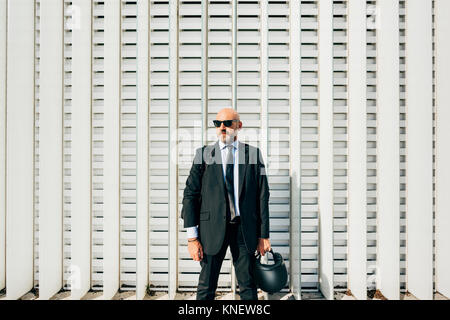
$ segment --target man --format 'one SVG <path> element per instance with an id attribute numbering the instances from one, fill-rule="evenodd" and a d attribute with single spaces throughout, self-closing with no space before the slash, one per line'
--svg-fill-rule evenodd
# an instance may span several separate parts
<path id="1" fill-rule="evenodd" d="M 217 143 L 197 149 L 184 192 L 182 215 L 188 238 L 188 250 L 193 260 L 200 261 L 201 267 L 197 291 L 197 300 L 214 300 L 220 269 L 229 245 L 239 286 L 239 292 L 241 300 L 257 300 L 257 290 L 253 275 L 253 266 L 255 262 L 255 249 L 262 255 L 270 250 L 269 231 L 269 189 L 263 159 L 259 149 L 238 141 L 237 136 L 242 126 L 238 113 L 234 109 L 226 108 L 219 111 L 214 122 L 218 139 Z"/>

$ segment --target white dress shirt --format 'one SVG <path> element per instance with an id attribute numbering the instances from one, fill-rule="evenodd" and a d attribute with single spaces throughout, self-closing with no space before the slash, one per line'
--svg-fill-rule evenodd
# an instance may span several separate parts
<path id="1" fill-rule="evenodd" d="M 234 196 L 235 210 L 236 216 L 240 216 L 238 195 L 239 189 L 239 168 L 238 164 L 239 154 L 239 149 L 238 147 L 239 143 L 237 139 L 233 143 L 234 148 L 233 149 L 234 171 L 234 192 L 235 198 Z M 222 162 L 223 176 L 225 183 L 226 171 L 226 162 L 229 150 L 226 144 L 219 140 L 219 147 L 221 151 Z M 198 225 L 193 227 L 186 228 L 187 232 L 187 238 L 194 238 L 198 237 Z"/>

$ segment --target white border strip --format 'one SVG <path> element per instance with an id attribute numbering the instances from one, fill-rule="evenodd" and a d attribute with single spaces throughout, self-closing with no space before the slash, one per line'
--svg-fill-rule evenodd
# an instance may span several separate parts
<path id="1" fill-rule="evenodd" d="M 6 285 L 6 235 L 5 237 L 6 231 L 6 70 L 7 32 L 7 0 L 1 0 L 0 3 L 0 70 L 0 126 L 3 130 L 0 130 L 0 290 L 4 289 Z"/>
<path id="2" fill-rule="evenodd" d="M 269 49 L 268 44 L 268 3 L 265 1 L 261 1 L 260 4 L 260 52 L 260 90 L 261 94 L 260 99 L 261 104 L 260 121 L 260 144 L 259 146 L 264 160 L 265 158 L 267 168 L 269 168 L 268 139 L 268 133 L 269 129 L 268 122 L 268 53 Z M 268 263 L 268 254 L 261 258 L 261 263 Z M 263 293 L 265 301 L 269 299 L 268 293 Z M 269 169 L 265 172 L 269 174 Z M 269 179 L 269 175 L 266 177 Z"/>
<path id="3" fill-rule="evenodd" d="M 148 253 L 149 241 L 148 235 L 149 229 L 149 135 L 149 31 L 149 2 L 145 1 L 138 1 L 138 46 L 137 50 L 138 54 L 138 70 L 137 75 L 138 79 L 137 92 L 137 175 L 137 223 L 136 227 L 137 235 L 137 268 L 136 299 L 142 300 L 146 294 L 147 286 L 149 283 L 149 251 Z"/>
<path id="4" fill-rule="evenodd" d="M 179 220 L 178 209 L 178 137 L 177 129 L 178 121 L 178 27 L 178 1 L 173 2 L 169 2 L 169 70 L 169 162 L 169 299 L 174 299 L 178 286 L 178 224 Z"/>
<path id="5" fill-rule="evenodd" d="M 202 1 L 201 5 L 202 9 L 202 15 L 201 19 L 202 23 L 202 103 L 202 126 L 201 130 L 202 134 L 202 146 L 207 144 L 208 140 L 208 89 L 209 69 L 208 65 L 209 61 L 208 55 L 209 47 L 209 41 L 208 43 L 209 35 L 209 1 Z M 194 139 L 198 139 L 195 136 Z"/>
<path id="6" fill-rule="evenodd" d="M 74 24 L 72 35 L 73 39 L 72 52 L 72 129 L 71 136 L 72 140 L 71 175 L 72 187 L 71 230 L 71 248 L 72 252 L 71 261 L 71 299 L 80 299 L 90 290 L 91 274 L 91 120 L 91 103 L 92 95 L 91 91 L 92 77 L 92 36 L 91 32 L 92 16 L 92 1 L 80 0 L 73 0 L 74 13 L 79 12 L 80 25 Z"/>
<path id="7" fill-rule="evenodd" d="M 7 140 L 6 165 L 7 171 L 6 188 L 7 192 L 6 215 L 6 286 L 8 299 L 17 299 L 33 288 L 34 274 L 34 152 L 34 141 L 35 133 L 34 129 L 35 111 L 34 105 L 35 93 L 34 85 L 35 71 L 35 5 L 33 0 L 23 0 L 21 1 L 9 1 L 8 6 L 7 57 L 7 117 Z"/>
<path id="8" fill-rule="evenodd" d="M 290 161 L 291 191 L 291 224 L 292 228 L 290 234 L 290 250 L 289 254 L 290 260 L 290 288 L 297 300 L 301 300 L 301 160 L 301 99 L 300 95 L 301 89 L 301 76 L 300 72 L 301 67 L 300 63 L 301 59 L 300 50 L 301 45 L 300 36 L 300 1 L 290 1 L 290 94 L 290 124 L 291 128 L 290 137 Z M 266 125 L 268 124 L 266 119 Z"/>
<path id="9" fill-rule="evenodd" d="M 40 128 L 39 156 L 40 172 L 39 206 L 39 299 L 46 300 L 53 296 L 62 288 L 63 270 L 63 94 L 64 86 L 63 74 L 64 8 L 64 2 L 56 0 L 41 1 L 40 12 Z"/>
<path id="10" fill-rule="evenodd" d="M 319 72 L 318 76 L 319 80 L 319 193 L 319 288 L 323 295 L 329 300 L 333 299 L 334 284 L 333 249 L 333 2 L 332 0 L 318 1 L 318 34 L 319 41 L 318 45 L 319 49 L 318 55 Z"/>
<path id="11" fill-rule="evenodd" d="M 104 167 L 104 211 L 103 276 L 103 299 L 112 299 L 119 289 L 120 271 L 120 157 L 120 141 L 121 137 L 120 130 L 121 124 L 120 120 L 121 114 L 121 20 L 121 0 L 110 0 L 105 2 L 104 7 L 104 26 L 105 30 L 104 57 Z"/>
<path id="12" fill-rule="evenodd" d="M 450 89 L 450 43 L 449 39 L 450 29 L 450 1 L 446 0 L 435 0 L 435 6 L 436 64 L 435 68 L 436 72 L 436 167 L 435 175 L 436 177 L 436 203 L 435 224 L 436 276 L 435 280 L 436 290 L 450 299 L 450 217 L 449 213 L 450 207 L 450 197 L 448 196 L 450 192 L 450 149 L 448 148 L 450 133 Z"/>
<path id="13" fill-rule="evenodd" d="M 268 121 L 268 49 L 269 51 L 268 42 L 268 3 L 262 0 L 260 3 L 260 66 L 260 84 L 261 94 L 260 98 L 261 103 L 260 124 L 260 148 L 264 159 L 266 159 L 268 168 Z"/>
<path id="14" fill-rule="evenodd" d="M 399 56 L 399 2 L 390 0 L 378 0 L 378 14 L 376 19 L 380 19 L 377 25 L 377 120 L 377 269 L 377 287 L 385 297 L 391 300 L 400 300 L 400 194 L 399 190 L 400 182 L 400 130 L 399 106 L 400 96 L 400 84 L 399 77 L 400 73 Z"/>
<path id="15" fill-rule="evenodd" d="M 348 216 L 348 287 L 356 298 L 363 300 L 367 299 L 367 270 L 366 263 L 367 257 L 366 253 L 367 249 L 366 237 L 367 231 L 367 142 L 366 75 L 366 10 L 366 1 L 348 1 L 348 88 Z"/>
<path id="16" fill-rule="evenodd" d="M 237 55 L 238 49 L 237 51 L 238 43 L 237 37 L 238 31 L 238 16 L 237 12 L 238 0 L 231 0 L 232 12 L 231 18 L 232 20 L 232 95 L 231 108 L 237 110 L 237 91 L 238 87 L 237 80 L 238 79 L 237 74 Z M 237 282 L 235 270 L 233 260 L 231 256 L 231 268 L 232 268 L 230 276 L 231 276 L 231 287 L 232 299 L 235 300 L 236 298 L 236 288 Z"/>
<path id="17" fill-rule="evenodd" d="M 407 0 L 406 5 L 406 68 L 407 138 L 406 143 L 407 207 L 406 224 L 407 236 L 407 290 L 419 299 L 424 300 L 433 298 L 433 162 L 433 137 L 432 104 L 433 100 L 432 79 L 432 0 Z"/>

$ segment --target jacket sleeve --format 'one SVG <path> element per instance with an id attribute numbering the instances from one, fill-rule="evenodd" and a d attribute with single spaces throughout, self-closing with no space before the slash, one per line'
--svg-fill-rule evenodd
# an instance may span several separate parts
<path id="1" fill-rule="evenodd" d="M 261 152 L 258 148 L 257 174 L 258 180 L 258 187 L 260 219 L 261 223 L 260 229 L 260 233 L 257 235 L 261 238 L 269 238 L 270 234 L 269 221 L 269 199 L 270 195 L 268 181 L 266 173 L 266 170 L 262 156 Z"/>
<path id="2" fill-rule="evenodd" d="M 181 217 L 184 221 L 184 227 L 186 228 L 196 226 L 199 224 L 199 214 L 200 208 L 202 180 L 203 170 L 203 161 L 202 152 L 203 148 L 198 148 L 196 152 L 189 176 L 186 181 L 186 185 L 184 190 L 184 194 L 182 204 L 183 205 L 181 213 Z"/>

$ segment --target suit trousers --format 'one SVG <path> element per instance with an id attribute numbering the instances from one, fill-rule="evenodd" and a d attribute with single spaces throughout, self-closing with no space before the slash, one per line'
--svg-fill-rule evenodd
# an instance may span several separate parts
<path id="1" fill-rule="evenodd" d="M 204 254 L 201 264 L 201 271 L 198 284 L 197 293 L 197 300 L 214 300 L 218 282 L 220 271 L 228 246 L 230 246 L 230 250 L 233 258 L 233 262 L 239 287 L 239 293 L 241 300 L 257 300 L 257 288 L 254 280 L 253 271 L 253 267 L 256 259 L 254 255 L 249 253 L 246 247 L 241 223 L 232 224 L 228 223 L 224 240 L 222 247 L 216 255 L 208 255 Z"/>

